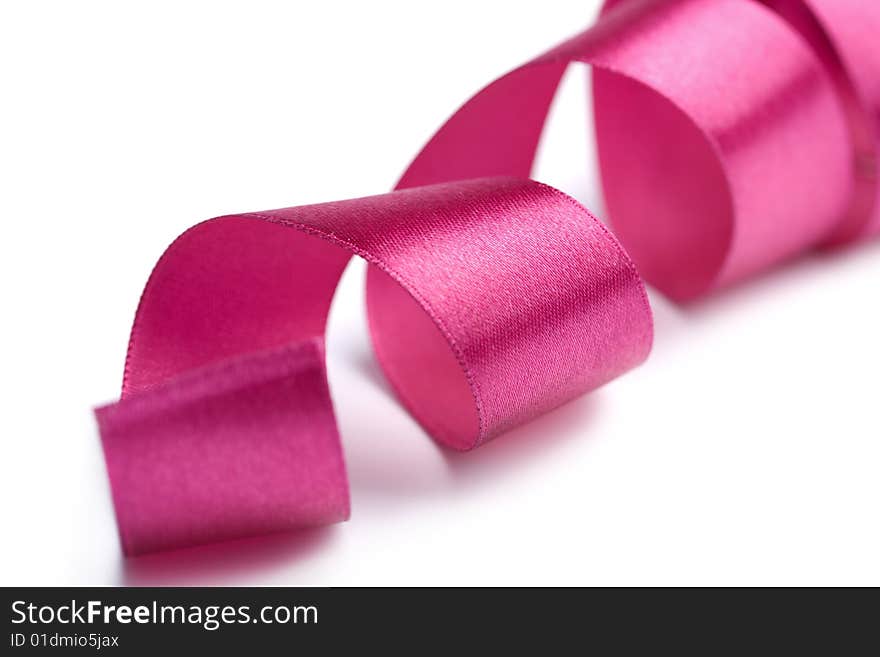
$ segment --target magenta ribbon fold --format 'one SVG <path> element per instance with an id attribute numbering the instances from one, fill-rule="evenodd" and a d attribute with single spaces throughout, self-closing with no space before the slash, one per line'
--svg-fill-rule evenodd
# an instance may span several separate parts
<path id="1" fill-rule="evenodd" d="M 880 49 L 876 38 L 880 7 L 856 0 L 609 0 L 597 25 L 495 81 L 470 100 L 436 133 L 402 177 L 397 191 L 380 196 L 212 219 L 187 230 L 164 252 L 146 285 L 132 331 L 120 401 L 96 410 L 123 548 L 128 555 L 346 520 L 349 514 L 349 491 L 324 363 L 324 330 L 334 290 L 352 254 L 368 260 L 366 295 L 370 331 L 378 361 L 402 404 L 438 443 L 467 451 L 637 367 L 650 352 L 653 328 L 642 276 L 676 301 L 690 301 L 812 248 L 850 243 L 880 232 L 877 168 L 880 126 Z M 558 190 L 528 179 L 547 113 L 563 72 L 572 61 L 592 65 L 600 169 L 611 222 L 621 243 L 581 205 Z"/>
<path id="2" fill-rule="evenodd" d="M 121 401 L 97 411 L 124 550 L 129 554 L 345 520 L 349 507 L 345 470 L 324 369 L 323 334 L 334 289 L 352 253 L 368 260 L 367 303 L 370 330 L 379 362 L 402 402 L 438 442 L 466 451 L 615 377 L 646 359 L 652 340 L 651 314 L 644 288 L 634 266 L 608 230 L 573 199 L 550 187 L 525 179 L 493 178 L 425 186 L 375 197 L 218 218 L 199 224 L 179 237 L 160 259 L 144 291 L 132 331 Z"/>

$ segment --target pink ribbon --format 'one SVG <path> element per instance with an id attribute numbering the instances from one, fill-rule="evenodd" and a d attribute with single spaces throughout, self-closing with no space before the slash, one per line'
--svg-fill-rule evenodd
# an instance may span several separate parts
<path id="1" fill-rule="evenodd" d="M 352 253 L 369 261 L 366 292 L 370 331 L 378 360 L 402 403 L 434 439 L 454 449 L 469 450 L 634 368 L 647 357 L 652 339 L 651 313 L 640 275 L 627 254 L 606 228 L 572 198 L 528 178 L 548 109 L 564 69 L 575 60 L 593 65 L 597 132 L 603 185 L 615 231 L 646 278 L 675 300 L 688 301 L 815 247 L 859 239 L 878 231 L 878 47 L 864 28 L 880 11 L 856 0 L 772 1 L 774 11 L 753 0 L 621 0 L 608 3 L 599 24 L 494 82 L 469 101 L 441 128 L 406 171 L 395 192 L 374 197 L 212 219 L 187 230 L 163 254 L 146 285 L 132 330 L 121 401 L 97 410 L 123 549 L 132 554 L 345 520 L 350 512 L 347 480 L 324 367 L 323 332 L 334 289 Z"/>
<path id="2" fill-rule="evenodd" d="M 833 246 L 880 234 L 880 182 L 878 178 L 878 159 L 880 152 L 880 39 L 880 8 L 877 3 L 858 0 L 765 0 L 766 4 L 777 10 L 811 45 L 831 76 L 840 100 L 843 104 L 853 150 L 854 181 L 855 187 L 848 210 L 829 241 Z"/>
<path id="3" fill-rule="evenodd" d="M 371 263 L 366 289 L 370 329 L 379 361 L 401 400 L 434 438 L 455 449 L 468 450 L 617 376 L 646 358 L 652 339 L 651 315 L 644 288 L 635 268 L 608 230 L 573 199 L 547 186 L 525 179 L 495 178 L 426 186 L 370 198 L 213 219 L 195 226 L 175 241 L 158 262 L 144 291 L 132 332 L 121 401 L 97 411 L 123 545 L 128 554 L 344 520 L 349 508 L 345 471 L 324 370 L 323 331 L 335 286 L 352 253 Z"/>

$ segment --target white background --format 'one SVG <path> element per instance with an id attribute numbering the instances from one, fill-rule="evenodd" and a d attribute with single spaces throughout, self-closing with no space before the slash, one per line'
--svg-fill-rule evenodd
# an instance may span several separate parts
<path id="1" fill-rule="evenodd" d="M 373 2 L 14 2 L 0 7 L 0 243 L 2 412 L 0 416 L 1 584 L 880 584 L 880 437 L 877 394 L 880 363 L 880 242 L 833 257 L 808 257 L 685 311 L 651 292 L 656 318 L 656 348 L 645 367 L 471 454 L 450 454 L 435 446 L 390 397 L 369 349 L 360 300 L 361 266 L 350 269 L 336 301 L 330 329 L 330 375 L 351 481 L 353 516 L 346 525 L 126 561 L 121 558 L 98 437 L 90 408 L 117 396 L 129 327 L 143 283 L 166 244 L 193 222 L 219 214 L 273 208 L 383 192 L 390 188 L 418 148 L 463 100 L 499 74 L 590 24 L 597 2 Z M 582 199 L 601 216 L 586 122 L 583 71 L 573 71 L 556 105 L 536 176 Z"/>

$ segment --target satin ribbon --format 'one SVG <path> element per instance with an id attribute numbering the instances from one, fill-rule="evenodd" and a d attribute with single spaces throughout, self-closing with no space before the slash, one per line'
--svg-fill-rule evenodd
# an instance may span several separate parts
<path id="1" fill-rule="evenodd" d="M 831 76 L 847 118 L 853 152 L 855 188 L 848 211 L 830 240 L 831 245 L 844 244 L 878 235 L 880 231 L 880 181 L 878 177 L 880 154 L 880 44 L 880 4 L 859 0 L 763 0 L 779 12 L 811 45 Z"/>
<path id="2" fill-rule="evenodd" d="M 853 37 L 854 23 L 880 12 L 848 0 L 846 11 L 818 13 L 834 0 L 768 8 L 753 0 L 622 0 L 608 3 L 597 25 L 492 83 L 462 107 L 427 144 L 390 195 L 218 218 L 197 225 L 179 237 L 159 260 L 147 284 L 133 326 L 120 401 L 97 410 L 123 549 L 132 554 L 344 520 L 350 511 L 343 458 L 324 369 L 324 326 L 336 283 L 352 253 L 369 261 L 366 292 L 370 332 L 379 362 L 402 403 L 436 441 L 455 449 L 468 450 L 628 371 L 647 357 L 652 339 L 651 316 L 641 277 L 618 241 L 584 208 L 563 193 L 528 179 L 547 111 L 563 72 L 572 61 L 593 65 L 597 137 L 604 190 L 614 229 L 646 279 L 673 298 L 685 302 L 770 267 L 809 248 L 859 239 L 876 232 L 877 84 L 877 42 Z"/>
<path id="3" fill-rule="evenodd" d="M 121 401 L 97 411 L 123 546 L 128 554 L 343 520 L 348 516 L 348 493 L 340 445 L 324 372 L 323 332 L 334 289 L 351 254 L 368 260 L 367 301 L 370 330 L 380 364 L 402 402 L 436 440 L 455 449 L 468 450 L 611 379 L 645 360 L 652 340 L 651 314 L 643 285 L 633 265 L 608 230 L 573 199 L 552 188 L 525 179 L 491 178 L 420 187 L 376 197 L 219 218 L 199 224 L 179 237 L 160 259 L 145 289 L 132 330 Z"/>

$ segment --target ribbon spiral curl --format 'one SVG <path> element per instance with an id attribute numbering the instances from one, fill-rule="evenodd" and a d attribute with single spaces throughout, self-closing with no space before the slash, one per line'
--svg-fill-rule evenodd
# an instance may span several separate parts
<path id="1" fill-rule="evenodd" d="M 336 284 L 352 253 L 368 260 L 367 303 L 371 337 L 381 366 L 403 404 L 436 441 L 466 451 L 618 376 L 646 359 L 652 342 L 651 313 L 640 274 L 672 298 L 684 302 L 754 274 L 809 248 L 852 242 L 880 232 L 880 200 L 876 175 L 880 128 L 880 7 L 847 0 L 610 0 L 597 25 L 495 81 L 463 106 L 435 135 L 407 170 L 394 193 L 368 198 L 217 218 L 197 225 L 179 237 L 157 263 L 143 294 L 133 326 L 120 402 L 97 410 L 123 549 L 132 554 L 344 520 L 349 514 L 348 486 L 324 366 L 323 330 Z M 569 196 L 528 179 L 546 115 L 563 72 L 572 61 L 592 64 L 600 168 L 611 221 L 631 259 L 605 227 Z"/>
<path id="2" fill-rule="evenodd" d="M 124 549 L 133 553 L 345 519 L 348 515 L 347 483 L 324 370 L 323 332 L 334 289 L 352 252 L 371 262 L 367 293 L 370 329 L 380 363 L 403 402 L 434 438 L 463 451 L 609 380 L 644 360 L 651 346 L 652 324 L 646 293 L 634 266 L 606 228 L 571 198 L 549 187 L 523 179 L 481 179 L 417 188 L 377 197 L 213 219 L 186 231 L 163 255 L 147 284 L 132 331 L 121 402 L 98 411 Z"/>

